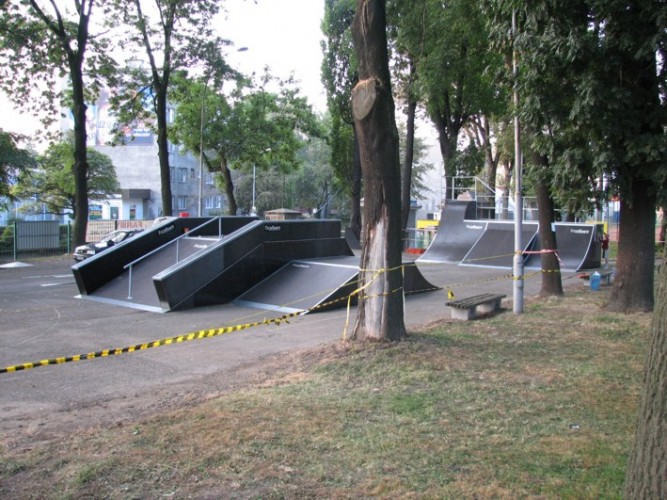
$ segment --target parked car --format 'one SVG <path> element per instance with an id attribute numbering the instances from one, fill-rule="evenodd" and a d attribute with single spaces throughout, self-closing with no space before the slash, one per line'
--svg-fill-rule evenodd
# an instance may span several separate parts
<path id="1" fill-rule="evenodd" d="M 102 251 L 130 238 L 144 230 L 142 229 L 124 229 L 114 231 L 103 238 L 99 242 L 86 244 L 76 247 L 73 256 L 75 261 L 82 261 Z"/>

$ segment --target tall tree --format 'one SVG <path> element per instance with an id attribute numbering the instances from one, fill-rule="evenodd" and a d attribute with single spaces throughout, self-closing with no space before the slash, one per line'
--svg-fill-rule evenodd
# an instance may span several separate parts
<path id="1" fill-rule="evenodd" d="M 142 59 L 148 61 L 148 68 L 130 68 L 130 81 L 118 82 L 126 93 L 117 100 L 121 109 L 120 116 L 121 125 L 139 117 L 146 118 L 145 105 L 147 100 L 150 104 L 156 132 L 161 183 L 162 211 L 164 215 L 172 215 L 172 193 L 171 189 L 168 138 L 169 117 L 168 108 L 168 98 L 172 74 L 179 69 L 195 67 L 205 61 L 209 64 L 212 59 L 221 58 L 222 46 L 226 43 L 214 34 L 211 27 L 212 19 L 219 11 L 219 0 L 157 0 L 153 3 L 146 0 L 114 0 L 109 11 L 111 21 L 117 25 L 122 23 L 132 28 L 130 35 L 119 42 L 125 50 L 133 51 L 137 54 L 143 53 Z M 208 66 L 224 70 L 225 64 L 217 63 Z"/>
<path id="2" fill-rule="evenodd" d="M 388 13 L 390 26 L 388 32 L 391 46 L 393 50 L 393 63 L 395 86 L 397 90 L 397 100 L 401 101 L 404 107 L 406 126 L 401 170 L 402 186 L 401 198 L 402 226 L 402 232 L 406 234 L 411 205 L 411 190 L 414 156 L 417 110 L 420 98 L 419 94 L 417 66 L 424 49 L 426 5 L 418 5 L 397 1 L 389 1 L 388 6 Z"/>
<path id="3" fill-rule="evenodd" d="M 553 185 L 562 193 L 584 192 L 589 200 L 604 176 L 621 199 L 621 219 L 616 277 L 607 309 L 621 311 L 647 311 L 653 308 L 655 207 L 667 177 L 667 152 L 664 128 L 667 123 L 666 109 L 660 97 L 661 84 L 656 55 L 665 36 L 664 6 L 654 2 L 604 2 L 593 0 L 565 0 L 554 2 L 544 0 L 518 9 L 520 25 L 517 45 L 520 55 L 519 89 L 521 96 L 521 119 L 535 130 L 545 131 L 535 141 L 538 153 L 547 155 L 554 170 Z M 506 33 L 513 4 L 499 0 L 487 0 L 495 9 L 495 33 Z M 558 87 L 557 97 L 552 91 Z"/>
<path id="4" fill-rule="evenodd" d="M 656 305 L 653 315 L 649 345 L 649 350 L 645 366 L 643 386 L 633 446 L 629 457 L 626 474 L 625 499 L 658 499 L 667 497 L 667 265 L 663 264 L 659 274 L 656 297 Z"/>
<path id="5" fill-rule="evenodd" d="M 650 311 L 654 306 L 655 211 L 658 198 L 667 178 L 667 146 L 664 128 L 667 124 L 666 107 L 660 100 L 656 53 L 656 41 L 665 37 L 664 4 L 652 2 L 594 2 L 590 1 L 588 24 L 595 35 L 594 44 L 588 44 L 586 58 L 604 62 L 583 69 L 579 85 L 581 98 L 575 102 L 583 126 L 587 128 L 592 149 L 598 158 L 612 159 L 603 165 L 621 196 L 621 208 L 616 275 L 607 309 L 619 311 Z M 576 63 L 584 65 L 577 57 Z"/>
<path id="6" fill-rule="evenodd" d="M 557 254 L 558 247 L 555 233 L 552 228 L 555 221 L 554 210 L 554 202 L 550 190 L 550 167 L 547 156 L 533 152 L 531 155 L 532 161 L 529 169 L 530 175 L 534 183 L 538 209 L 538 218 L 539 226 L 538 231 L 541 253 L 541 272 L 542 270 L 540 297 L 564 295 L 560 270 L 560 265 Z"/>
<path id="7" fill-rule="evenodd" d="M 13 200 L 12 188 L 16 183 L 19 177 L 22 173 L 35 166 L 36 163 L 34 154 L 27 150 L 19 147 L 19 141 L 23 139 L 21 136 L 0 130 L 0 207 L 3 202 L 2 198 Z"/>
<path id="8" fill-rule="evenodd" d="M 406 335 L 403 312 L 401 256 L 402 252 L 400 210 L 400 175 L 399 146 L 391 79 L 389 71 L 386 29 L 385 0 L 357 0 L 357 7 L 352 28 L 355 49 L 359 63 L 359 80 L 352 93 L 352 106 L 359 143 L 362 169 L 365 183 L 363 243 L 359 277 L 361 293 L 355 330 L 355 337 L 368 340 L 399 340 Z"/>
<path id="9" fill-rule="evenodd" d="M 178 76 L 174 80 L 172 99 L 176 106 L 176 115 L 172 129 L 172 140 L 183 145 L 189 150 L 201 156 L 209 171 L 218 174 L 227 199 L 228 213 L 236 215 L 238 208 L 234 190 L 232 171 L 236 170 L 248 174 L 256 169 L 261 173 L 275 166 L 284 176 L 299 167 L 298 152 L 308 138 L 322 136 L 323 132 L 306 98 L 301 96 L 295 81 L 279 81 L 265 74 L 259 85 L 243 80 L 229 96 L 218 87 L 209 88 L 207 82 Z"/>
<path id="10" fill-rule="evenodd" d="M 423 54 L 418 63 L 418 79 L 428 115 L 436 128 L 447 184 L 446 199 L 454 196 L 452 178 L 457 174 L 454 160 L 460 133 L 473 116 L 492 104 L 497 97 L 489 75 L 498 63 L 498 56 L 488 50 L 487 29 L 478 3 L 465 0 L 449 0 L 443 9 L 443 3 L 421 0 L 417 3 L 425 5 Z"/>
<path id="11" fill-rule="evenodd" d="M 350 228 L 356 237 L 360 238 L 361 228 L 362 177 L 358 143 L 350 106 L 351 91 L 358 80 L 357 68 L 350 29 L 355 11 L 355 0 L 325 0 L 325 10 L 322 28 L 325 38 L 322 44 L 324 55 L 322 63 L 322 79 L 327 92 L 327 105 L 332 122 L 330 138 L 332 155 L 331 162 L 337 176 L 350 196 Z"/>
<path id="12" fill-rule="evenodd" d="M 77 213 L 75 178 L 72 174 L 74 168 L 75 158 L 73 141 L 71 135 L 64 140 L 50 145 L 44 154 L 37 158 L 38 166 L 23 173 L 14 189 L 13 193 L 16 197 L 32 201 L 22 206 L 22 211 L 41 213 L 44 204 L 50 214 L 65 215 L 69 213 L 76 219 Z M 103 199 L 118 192 L 119 188 L 113 164 L 110 158 L 92 148 L 88 148 L 87 155 L 89 167 L 87 173 L 86 185 L 88 190 L 86 194 L 86 199 Z"/>
<path id="13" fill-rule="evenodd" d="M 100 71 L 109 72 L 110 64 L 104 50 L 106 46 L 103 38 L 96 38 L 91 35 L 89 27 L 96 0 L 72 0 L 70 9 L 65 8 L 63 2 L 30 0 L 9 3 L 0 14 L 0 34 L 3 40 L 0 56 L 0 84 L 15 103 L 24 107 L 32 105 L 34 109 L 46 109 L 48 113 L 41 113 L 47 125 L 56 121 L 59 114 L 63 98 L 73 117 L 75 147 L 73 173 L 76 192 L 75 196 L 76 214 L 73 231 L 74 244 L 84 243 L 88 216 L 86 108 L 86 98 L 92 94 L 99 83 Z M 67 87 L 61 87 L 61 78 L 67 75 Z M 85 78 L 89 81 L 88 88 L 92 92 L 87 96 Z M 93 50 L 87 58 L 89 46 Z M 46 85 L 35 85 L 40 82 Z"/>

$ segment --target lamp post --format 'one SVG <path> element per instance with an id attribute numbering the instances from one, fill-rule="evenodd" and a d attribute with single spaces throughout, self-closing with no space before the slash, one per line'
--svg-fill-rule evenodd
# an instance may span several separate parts
<path id="1" fill-rule="evenodd" d="M 250 212 L 251 217 L 252 216 L 256 216 L 257 214 L 256 203 L 256 167 L 257 166 L 253 165 L 253 173 L 252 194 L 252 204 Z"/>
<path id="2" fill-rule="evenodd" d="M 205 82 L 204 90 L 202 94 L 201 106 L 200 113 L 200 143 L 199 166 L 199 174 L 198 197 L 198 217 L 201 217 L 203 212 L 202 205 L 203 183 L 203 139 L 204 121 L 205 99 L 207 91 L 208 79 L 208 75 Z"/>
<path id="3" fill-rule="evenodd" d="M 516 48 L 513 47 L 513 72 L 514 80 L 513 100 L 515 109 L 514 124 L 515 174 L 515 204 L 514 245 L 513 280 L 514 284 L 513 289 L 513 313 L 518 315 L 523 313 L 524 305 L 524 271 L 522 239 L 523 210 L 522 187 L 522 164 L 520 140 L 520 127 L 518 113 L 519 98 L 517 88 L 518 66 Z M 516 41 L 516 9 L 512 13 L 512 30 L 513 46 Z"/>

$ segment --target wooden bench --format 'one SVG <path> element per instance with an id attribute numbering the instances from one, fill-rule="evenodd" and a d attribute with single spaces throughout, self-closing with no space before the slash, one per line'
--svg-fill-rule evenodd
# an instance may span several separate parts
<path id="1" fill-rule="evenodd" d="M 451 308 L 451 315 L 452 319 L 467 320 L 475 319 L 478 314 L 490 314 L 500 310 L 501 300 L 507 295 L 501 294 L 496 294 L 486 293 L 462 299 L 450 301 L 445 304 Z"/>
<path id="2" fill-rule="evenodd" d="M 601 277 L 601 283 L 603 283 L 607 285 L 611 285 L 611 280 L 613 276 L 614 272 L 611 270 L 606 270 L 602 271 L 598 271 Z"/>

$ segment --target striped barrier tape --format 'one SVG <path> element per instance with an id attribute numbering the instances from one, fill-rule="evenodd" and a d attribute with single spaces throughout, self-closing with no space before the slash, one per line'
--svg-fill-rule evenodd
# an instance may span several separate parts
<path id="1" fill-rule="evenodd" d="M 113 349 L 107 349 L 89 353 L 45 359 L 34 362 L 23 363 L 0 368 L 0 374 L 17 372 L 45 366 L 56 365 L 118 355 L 140 351 L 163 346 L 214 337 L 245 330 L 264 325 L 289 323 L 289 319 L 332 306 L 340 302 L 347 302 L 347 309 L 346 320 L 343 338 L 345 338 L 348 327 L 351 301 L 356 296 L 364 301 L 379 296 L 385 296 L 403 291 L 403 287 L 385 293 L 372 295 L 362 295 L 363 291 L 376 279 L 383 273 L 403 269 L 416 263 L 411 264 L 404 264 L 388 270 L 382 269 L 366 272 L 374 272 L 372 279 L 364 285 L 356 289 L 348 295 L 322 303 L 303 311 L 287 313 L 275 318 L 223 327 L 207 329 L 145 343 Z M 467 286 L 478 283 L 514 278 L 513 274 L 509 273 L 494 277 L 449 284 L 411 292 L 416 293 L 446 289 L 449 299 L 454 298 L 454 293 L 452 289 L 458 286 Z M 525 275 L 521 279 L 537 275 L 541 272 L 560 272 L 539 270 Z"/>
<path id="2" fill-rule="evenodd" d="M 261 325 L 289 323 L 288 319 L 302 313 L 288 313 L 276 318 L 262 320 L 257 322 L 197 331 L 186 334 L 120 348 L 103 350 L 84 354 L 79 354 L 71 356 L 46 359 L 35 362 L 31 362 L 0 368 L 0 374 L 27 370 L 44 366 L 55 365 L 112 356 L 155 348 L 168 345 L 219 336 L 240 331 Z"/>

